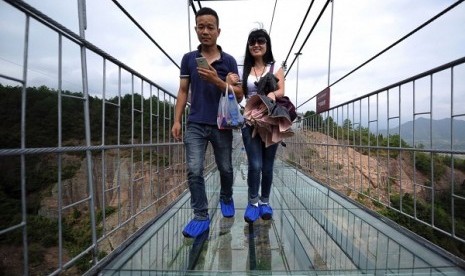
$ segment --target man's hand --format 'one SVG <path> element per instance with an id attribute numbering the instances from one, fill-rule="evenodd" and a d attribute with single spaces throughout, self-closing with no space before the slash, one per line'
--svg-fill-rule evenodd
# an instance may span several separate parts
<path id="1" fill-rule="evenodd" d="M 180 123 L 179 122 L 175 122 L 173 125 L 172 130 L 172 134 L 175 140 L 181 140 L 181 132 L 182 128 Z"/>
<path id="2" fill-rule="evenodd" d="M 209 69 L 207 69 L 199 67 L 197 68 L 198 70 L 199 75 L 202 80 L 205 80 L 211 83 L 215 83 L 218 79 L 217 71 L 210 65 L 209 64 Z"/>

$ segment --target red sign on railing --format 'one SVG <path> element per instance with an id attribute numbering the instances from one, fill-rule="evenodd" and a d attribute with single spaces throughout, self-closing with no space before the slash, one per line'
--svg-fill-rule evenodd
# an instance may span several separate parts
<path id="1" fill-rule="evenodd" d="M 328 87 L 324 89 L 324 90 L 317 94 L 316 99 L 317 97 L 316 104 L 316 112 L 317 114 L 325 111 L 329 109 L 330 105 L 330 87 Z"/>

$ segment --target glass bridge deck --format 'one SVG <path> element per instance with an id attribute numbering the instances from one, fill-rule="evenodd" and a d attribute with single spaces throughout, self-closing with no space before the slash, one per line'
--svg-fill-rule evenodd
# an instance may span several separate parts
<path id="1" fill-rule="evenodd" d="M 247 167 L 245 153 L 239 147 L 235 152 L 235 176 L 234 197 L 236 209 L 236 218 L 223 218 L 219 206 L 218 190 L 219 176 L 216 171 L 207 175 L 206 182 L 208 192 L 211 221 L 210 230 L 202 236 L 194 240 L 182 237 L 182 229 L 192 216 L 189 193 L 180 198 L 161 218 L 157 220 L 139 237 L 101 271 L 101 275 L 266 275 L 272 274 L 277 275 L 465 275 L 465 272 L 419 239 L 415 238 L 396 227 L 388 224 L 291 167 L 276 159 L 271 203 L 274 210 L 273 219 L 269 221 L 259 220 L 253 224 L 248 224 L 243 220 L 244 210 L 247 203 L 247 190 L 246 177 Z"/>

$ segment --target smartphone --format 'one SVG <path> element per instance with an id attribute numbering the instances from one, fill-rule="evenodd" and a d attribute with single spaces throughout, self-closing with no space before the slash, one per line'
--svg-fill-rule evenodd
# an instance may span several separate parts
<path id="1" fill-rule="evenodd" d="M 197 66 L 201 68 L 209 69 L 209 65 L 205 57 L 198 57 L 197 59 L 196 57 Z"/>

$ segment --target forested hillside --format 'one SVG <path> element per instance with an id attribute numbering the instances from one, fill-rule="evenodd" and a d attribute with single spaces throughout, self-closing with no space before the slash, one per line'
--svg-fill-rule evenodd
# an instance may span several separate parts
<path id="1" fill-rule="evenodd" d="M 21 149 L 21 103 L 25 102 L 25 145 L 27 149 L 55 148 L 59 146 L 85 146 L 84 100 L 81 93 L 66 91 L 59 97 L 58 91 L 43 86 L 27 88 L 24 101 L 21 87 L 4 86 L 0 84 L 0 148 L 5 149 Z M 155 97 L 143 100 L 139 94 L 126 94 L 123 98 L 108 98 L 103 117 L 103 101 L 96 97 L 89 97 L 91 145 L 101 145 L 105 138 L 105 145 L 117 145 L 119 135 L 121 144 L 136 143 L 149 143 L 150 134 L 169 135 L 170 125 L 163 122 L 163 118 L 172 118 L 173 106 L 165 102 L 161 102 Z M 42 275 L 47 266 L 45 259 L 50 248 L 57 246 L 58 229 L 56 217 L 44 214 L 44 199 L 50 196 L 58 180 L 57 163 L 57 154 L 50 153 L 37 155 L 29 153 L 25 159 L 26 170 L 26 194 L 29 250 L 30 254 L 29 258 L 33 266 L 37 268 L 37 275 Z M 0 220 L 3 227 L 21 222 L 21 161 L 19 156 L 0 156 Z M 65 230 L 65 249 L 72 255 L 83 250 L 91 238 L 88 222 L 78 209 L 74 209 L 70 217 L 66 216 L 62 223 Z M 62 163 L 61 176 L 62 183 L 86 181 L 82 172 L 85 167 L 83 151 L 78 153 L 68 152 L 61 156 L 67 161 Z M 5 254 L 17 255 L 20 261 L 22 240 L 21 230 L 14 233 L 0 236 L 0 246 Z M 11 275 L 12 271 L 6 270 L 5 266 L 15 268 L 14 264 L 10 266 L 0 262 L 0 274 Z M 83 193 L 74 191 L 77 198 L 85 197 L 86 183 L 78 187 Z M 84 272 L 89 265 L 84 262 L 79 266 Z M 166 137 L 151 136 L 153 141 L 162 140 Z M 143 119 L 139 112 L 132 112 L 143 108 L 145 112 Z M 152 110 L 152 133 L 150 123 L 150 106 Z M 113 211 L 110 207 L 103 211 L 108 215 Z M 61 133 L 58 131 L 61 122 Z M 18 249 L 11 247 L 16 244 Z M 161 152 L 159 158 L 163 158 Z"/>

